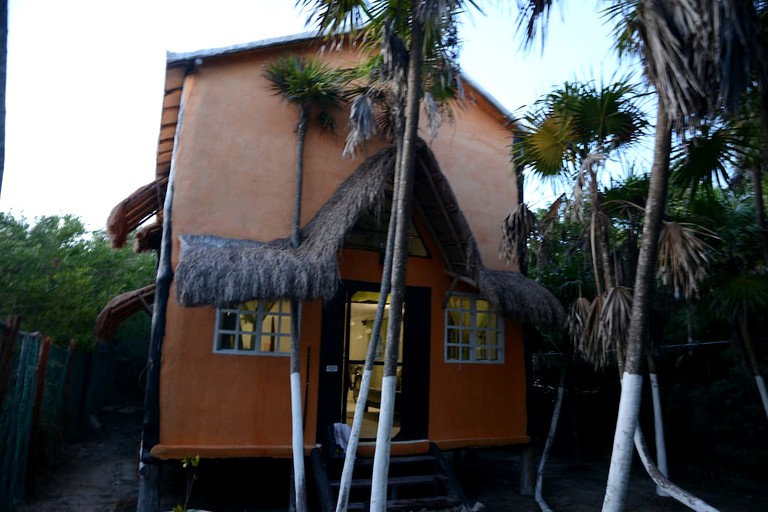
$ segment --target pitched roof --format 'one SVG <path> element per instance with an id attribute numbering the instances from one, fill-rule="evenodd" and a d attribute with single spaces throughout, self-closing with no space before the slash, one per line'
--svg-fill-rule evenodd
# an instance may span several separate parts
<path id="1" fill-rule="evenodd" d="M 122 322 L 129 317 L 142 310 L 151 315 L 154 301 L 156 284 L 152 284 L 145 287 L 115 296 L 102 310 L 97 318 L 94 333 L 98 340 L 103 341 L 113 338 Z"/>
<path id="2" fill-rule="evenodd" d="M 385 188 L 394 175 L 395 149 L 390 146 L 367 159 L 337 190 L 302 231 L 302 244 L 294 249 L 287 238 L 264 242 L 228 239 L 209 235 L 180 235 L 179 261 L 175 273 L 177 300 L 183 306 L 215 305 L 221 306 L 253 299 L 290 298 L 304 300 L 333 297 L 340 282 L 338 255 L 346 236 L 363 213 L 384 206 Z M 446 178 L 442 173 L 432 151 L 420 140 L 416 153 L 416 171 L 414 185 L 414 203 L 441 252 L 448 274 L 474 285 L 499 310 L 509 317 L 538 324 L 561 325 L 564 317 L 563 308 L 554 296 L 538 284 L 516 272 L 490 270 L 484 267 L 474 237 Z"/>
<path id="3" fill-rule="evenodd" d="M 111 241 L 113 248 L 120 248 L 124 246 L 127 239 L 127 235 L 155 214 L 162 212 L 167 186 L 168 177 L 166 176 L 141 187 L 115 206 L 112 211 L 107 221 L 107 233 Z"/>

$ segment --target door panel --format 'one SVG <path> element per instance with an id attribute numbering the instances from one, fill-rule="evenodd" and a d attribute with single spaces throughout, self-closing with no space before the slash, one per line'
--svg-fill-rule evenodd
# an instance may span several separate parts
<path id="1" fill-rule="evenodd" d="M 375 312 L 375 303 L 378 297 L 378 285 L 374 283 L 344 282 L 335 298 L 325 304 L 323 315 L 318 409 L 318 441 L 329 440 L 329 428 L 333 423 L 347 421 L 351 425 L 355 405 L 357 382 L 355 369 L 360 368 L 360 375 Z M 397 414 L 393 431 L 396 440 L 422 439 L 426 437 L 428 416 L 430 290 L 426 288 L 407 287 L 406 291 L 401 350 L 400 380 L 396 408 Z M 378 417 L 378 397 L 375 391 L 368 398 L 362 437 L 375 435 L 375 427 Z M 374 380 L 379 379 L 383 366 L 377 364 L 374 371 Z M 375 390 L 379 387 L 372 381 L 371 388 Z"/>

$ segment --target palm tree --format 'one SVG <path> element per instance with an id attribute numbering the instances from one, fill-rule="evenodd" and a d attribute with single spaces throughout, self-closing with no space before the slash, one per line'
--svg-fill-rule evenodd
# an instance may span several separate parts
<path id="1" fill-rule="evenodd" d="M 534 110 L 518 121 L 513 165 L 518 173 L 525 169 L 541 178 L 563 177 L 574 183 L 572 198 L 574 216 L 581 219 L 584 206 L 584 185 L 588 186 L 593 271 L 599 296 L 607 288 L 612 288 L 614 284 L 605 212 L 601 204 L 601 196 L 598 190 L 600 178 L 599 171 L 602 163 L 612 152 L 625 150 L 641 137 L 647 124 L 644 114 L 637 104 L 639 95 L 635 87 L 625 80 L 608 85 L 591 83 L 566 83 L 535 103 Z"/>
<path id="2" fill-rule="evenodd" d="M 403 126 L 401 135 L 396 121 L 395 133 L 398 152 L 396 161 L 395 186 L 397 194 L 393 199 L 393 216 L 390 222 L 395 224 L 392 260 L 390 316 L 388 325 L 382 393 L 382 406 L 380 411 L 371 492 L 371 511 L 383 511 L 386 507 L 386 493 L 395 392 L 398 343 L 393 341 L 399 339 L 405 286 L 408 229 L 410 216 L 420 103 L 423 85 L 422 69 L 432 56 L 442 55 L 450 61 L 451 54 L 445 51 L 455 47 L 457 42 L 449 37 L 455 29 L 456 15 L 466 3 L 474 5 L 473 0 L 436 0 L 401 2 L 393 2 L 386 0 L 300 0 L 301 6 L 310 8 L 311 18 L 321 33 L 333 33 L 347 28 L 354 35 L 358 30 L 384 34 L 382 51 L 385 66 L 394 71 L 393 83 L 404 99 L 402 111 Z M 407 64 L 387 59 L 402 52 L 390 52 L 390 42 L 399 42 L 408 49 Z M 392 33 L 396 38 L 385 36 Z"/>
<path id="3" fill-rule="evenodd" d="M 1 195 L 4 171 L 5 159 L 5 131 L 6 111 L 5 107 L 6 101 L 7 56 L 8 20 L 8 4 L 7 0 L 2 0 L 2 4 L 0 12 L 0 110 L 0 140 L 0 193 Z"/>
<path id="4" fill-rule="evenodd" d="M 718 2 L 699 2 L 695 0 L 630 0 L 613 2 L 608 13 L 616 20 L 619 49 L 639 55 L 643 63 L 645 74 L 657 92 L 658 100 L 653 164 L 633 297 L 632 311 L 622 383 L 622 391 L 611 463 L 603 511 L 622 511 L 628 486 L 633 440 L 635 434 L 641 394 L 645 336 L 650 308 L 650 296 L 659 235 L 666 200 L 672 127 L 680 129 L 723 106 L 734 109 L 746 80 L 745 76 L 753 62 L 750 47 L 755 35 L 751 22 L 755 17 L 735 15 L 755 10 L 751 2 L 733 0 Z M 554 0 L 529 0 L 525 27 L 529 40 L 535 36 L 537 27 L 543 24 Z"/>
<path id="5" fill-rule="evenodd" d="M 296 187 L 291 237 L 291 245 L 296 248 L 301 244 L 300 231 L 304 158 L 304 143 L 312 110 L 317 109 L 317 120 L 321 127 L 331 129 L 335 126 L 330 110 L 337 107 L 341 104 L 343 93 L 341 73 L 316 60 L 307 60 L 293 55 L 279 59 L 267 65 L 265 73 L 266 77 L 272 84 L 272 89 L 286 101 L 296 106 L 298 113 L 298 120 L 295 128 L 297 144 L 296 149 Z M 299 339 L 299 300 L 291 300 L 291 336 L 290 371 L 293 461 L 295 504 L 297 512 L 305 512 L 307 508 L 301 397 Z"/>

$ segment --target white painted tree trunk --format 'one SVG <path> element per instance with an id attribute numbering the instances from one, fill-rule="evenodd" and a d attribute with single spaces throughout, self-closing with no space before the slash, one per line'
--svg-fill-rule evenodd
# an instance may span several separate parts
<path id="1" fill-rule="evenodd" d="M 543 479 L 545 467 L 551 447 L 556 433 L 559 416 L 561 411 L 564 393 L 564 372 L 561 376 L 557 392 L 557 397 L 554 406 L 550 427 L 548 434 L 538 467 L 536 481 L 534 496 L 535 501 L 542 512 L 553 512 L 542 497 Z"/>
<path id="2" fill-rule="evenodd" d="M 341 477 L 336 512 L 343 512 L 347 511 L 350 490 L 357 450 L 373 371 L 375 357 L 380 341 L 380 335 L 387 298 L 389 294 L 392 269 L 392 258 L 398 209 L 393 201 L 388 230 L 387 244 L 385 248 L 384 263 L 379 299 L 372 329 L 372 334 L 367 350 L 364 368 L 354 414 L 353 423 L 345 455 L 345 460 Z M 400 181 L 396 176 L 394 198 L 398 198 L 397 189 Z M 396 161 L 399 160 L 400 151 L 396 151 Z"/>
<path id="3" fill-rule="evenodd" d="M 290 364 L 290 386 L 292 429 L 292 447 L 294 480 L 295 508 L 296 512 L 307 512 L 306 491 L 306 482 L 304 461 L 303 423 L 301 385 L 299 359 L 299 338 L 300 310 L 299 301 L 291 300 L 291 341 Z"/>
<path id="4" fill-rule="evenodd" d="M 370 509 L 371 512 L 385 512 L 387 503 L 387 479 L 391 444 L 390 440 L 394 413 L 394 400 L 396 388 L 396 375 L 389 375 L 382 378 L 381 405 L 377 430 L 377 439 L 372 476 L 372 480 L 378 480 L 379 484 L 375 485 L 372 481 Z"/>
<path id="5" fill-rule="evenodd" d="M 766 390 L 766 386 L 765 381 L 762 375 L 756 375 L 754 376 L 762 402 L 767 418 L 768 416 L 768 391 Z"/>
<path id="6" fill-rule="evenodd" d="M 408 233 L 411 214 L 411 204 L 413 193 L 413 179 L 415 168 L 415 149 L 417 141 L 422 73 L 423 45 L 423 26 L 418 14 L 418 2 L 412 1 L 411 6 L 412 23 L 406 99 L 405 120 L 402 154 L 398 162 L 400 182 L 398 189 L 396 230 L 392 261 L 391 296 L 381 401 L 372 476 L 370 512 L 385 512 L 387 504 L 388 473 L 391 443 L 391 437 L 396 391 L 396 378 L 401 322 L 406 283 L 406 273 L 408 254 Z"/>
<path id="7" fill-rule="evenodd" d="M 719 512 L 717 509 L 670 482 L 652 462 L 648 448 L 644 440 L 639 424 L 637 422 L 634 434 L 634 440 L 635 446 L 648 474 L 657 485 L 668 495 L 689 508 L 697 512 Z"/>
<path id="8" fill-rule="evenodd" d="M 622 380 L 621 396 L 614 439 L 612 455 L 602 512 L 623 512 L 625 501 L 625 491 L 628 487 L 633 452 L 631 448 L 636 428 L 641 396 L 643 378 L 642 375 L 624 373 Z"/>
<path id="9" fill-rule="evenodd" d="M 302 422 L 302 410 L 300 372 L 292 372 L 290 376 L 291 392 L 292 397 L 298 397 L 298 399 L 292 399 L 292 437 L 294 480 L 295 498 L 296 512 L 307 512 L 306 493 L 306 483 L 304 463 L 303 429 Z"/>
<path id="10" fill-rule="evenodd" d="M 658 469 L 664 477 L 668 478 L 669 476 L 666 453 L 663 417 L 658 379 L 657 373 L 649 373 L 651 387 L 654 417 L 654 430 L 656 449 L 656 457 Z M 668 498 L 669 494 L 664 491 L 661 486 L 657 486 L 656 491 L 656 495 Z"/>

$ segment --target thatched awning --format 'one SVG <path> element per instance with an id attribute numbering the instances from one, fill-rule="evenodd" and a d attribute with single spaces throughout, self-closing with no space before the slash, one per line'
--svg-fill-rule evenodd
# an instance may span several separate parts
<path id="1" fill-rule="evenodd" d="M 384 205 L 385 189 L 394 174 L 395 149 L 389 146 L 369 158 L 344 182 L 301 232 L 302 244 L 297 248 L 292 248 L 288 239 L 261 242 L 228 239 L 206 235 L 181 235 L 179 260 L 175 273 L 177 300 L 183 306 L 215 305 L 222 306 L 258 298 L 312 300 L 320 298 L 329 299 L 335 294 L 340 282 L 338 255 L 346 236 L 362 214 Z M 475 239 L 450 187 L 431 150 L 422 141 L 417 148 L 417 161 L 414 189 L 415 206 L 421 211 L 424 222 L 440 248 L 448 273 L 472 284 L 504 314 L 515 319 L 539 324 L 560 325 L 564 317 L 563 308 L 555 297 L 541 286 L 518 273 L 490 270 L 483 266 Z"/>
<path id="2" fill-rule="evenodd" d="M 107 232 L 114 248 L 120 248 L 125 245 L 128 234 L 134 230 L 153 215 L 162 210 L 164 202 L 168 179 L 166 176 L 141 187 L 113 208 L 107 222 Z"/>
<path id="3" fill-rule="evenodd" d="M 94 333 L 98 340 L 102 341 L 110 339 L 114 337 L 121 323 L 126 319 L 139 311 L 144 311 L 151 316 L 155 293 L 155 283 L 154 284 L 116 296 L 103 308 L 97 318 Z"/>
<path id="4" fill-rule="evenodd" d="M 162 237 L 162 232 L 163 226 L 162 219 L 158 217 L 158 220 L 150 224 L 146 224 L 136 231 L 134 245 L 134 252 L 140 253 L 152 250 L 159 251 Z"/>

